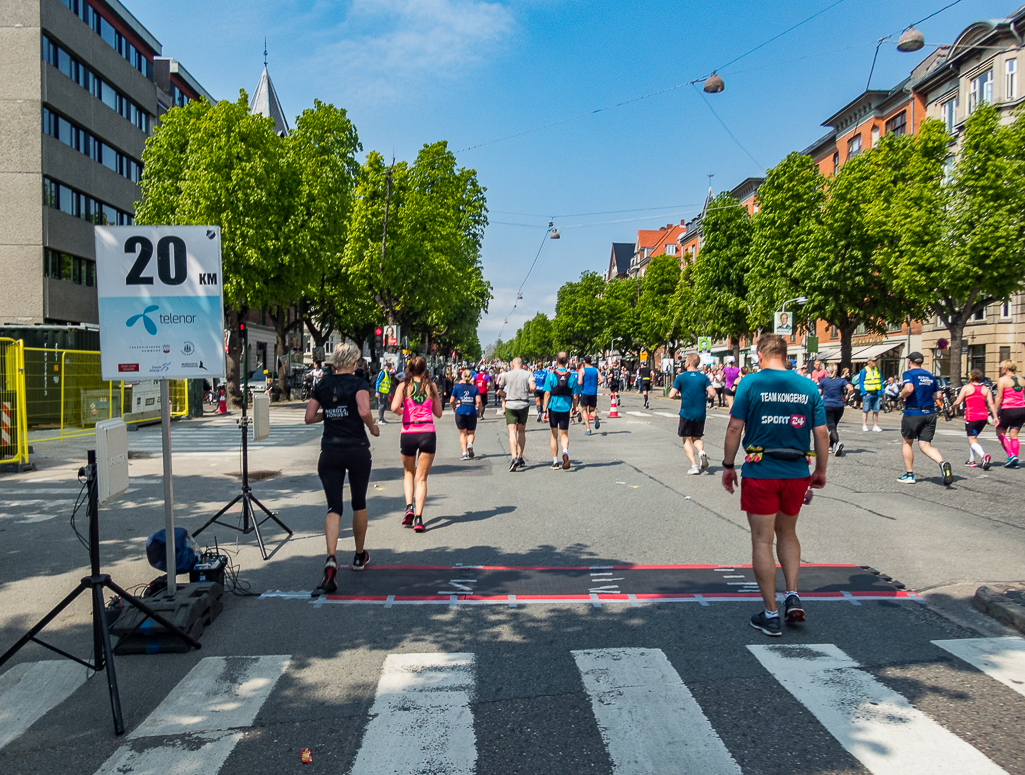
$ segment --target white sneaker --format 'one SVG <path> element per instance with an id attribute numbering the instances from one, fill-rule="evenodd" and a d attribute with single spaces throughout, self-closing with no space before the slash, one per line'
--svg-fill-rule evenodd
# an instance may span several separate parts
<path id="1" fill-rule="evenodd" d="M 689 469 L 688 474 L 693 475 L 699 475 L 701 472 L 701 468 L 697 465 L 692 465 Z"/>
<path id="2" fill-rule="evenodd" d="M 869 430 L 868 426 L 867 425 L 863 425 L 863 432 L 868 432 Z"/>
<path id="3" fill-rule="evenodd" d="M 874 425 L 872 429 L 873 432 L 882 432 L 883 429 L 877 425 Z"/>
<path id="4" fill-rule="evenodd" d="M 701 471 L 706 471 L 709 466 L 709 462 L 707 453 L 703 450 L 699 452 L 699 463 Z"/>

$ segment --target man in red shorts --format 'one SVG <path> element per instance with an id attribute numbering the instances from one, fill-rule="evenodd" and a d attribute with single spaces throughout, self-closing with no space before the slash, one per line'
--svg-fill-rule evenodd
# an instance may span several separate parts
<path id="1" fill-rule="evenodd" d="M 722 481 L 724 488 L 732 494 L 738 480 L 734 462 L 742 440 L 746 455 L 742 471 L 741 507 L 747 514 L 752 536 L 754 574 L 764 601 L 764 610 L 751 617 L 751 626 L 770 636 L 782 636 L 782 624 L 776 601 L 776 565 L 773 555 L 773 537 L 777 539 L 777 553 L 785 580 L 784 617 L 788 622 L 803 622 L 806 616 L 796 590 L 801 552 L 796 530 L 798 514 L 811 489 L 825 486 L 829 442 L 824 405 L 814 382 L 786 369 L 787 344 L 781 335 L 762 335 L 757 344 L 761 370 L 744 377 L 737 389 L 726 434 Z M 814 458 L 814 472 L 809 475 L 809 463 Z"/>

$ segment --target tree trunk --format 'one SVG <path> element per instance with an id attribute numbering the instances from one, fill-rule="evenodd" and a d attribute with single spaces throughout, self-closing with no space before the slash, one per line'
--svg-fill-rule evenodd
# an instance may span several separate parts
<path id="1" fill-rule="evenodd" d="M 840 369 L 847 368 L 852 370 L 853 377 L 852 350 L 852 341 L 855 325 L 851 320 L 838 326 L 841 338 L 840 345 Z"/>
<path id="2" fill-rule="evenodd" d="M 740 361 L 740 336 L 730 336 L 730 343 L 731 353 L 734 358 L 734 365 L 739 365 Z"/>
<path id="3" fill-rule="evenodd" d="M 951 314 L 945 325 L 950 335 L 949 358 L 949 370 L 950 384 L 954 390 L 959 389 L 962 383 L 962 344 L 964 340 L 964 331 L 968 316 L 959 311 Z"/>
<path id="4" fill-rule="evenodd" d="M 291 320 L 291 307 L 278 306 L 268 313 L 271 318 L 275 332 L 275 353 L 276 357 L 273 369 L 277 374 L 278 389 L 282 400 L 288 400 L 290 393 L 289 381 L 291 366 L 288 357 L 288 334 L 301 323 L 301 319 L 297 317 Z M 272 370 L 270 364 L 266 364 L 267 370 Z"/>

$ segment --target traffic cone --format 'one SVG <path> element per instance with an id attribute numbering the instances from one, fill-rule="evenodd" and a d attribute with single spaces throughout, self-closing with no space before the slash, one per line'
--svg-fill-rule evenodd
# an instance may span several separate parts
<path id="1" fill-rule="evenodd" d="M 618 412 L 617 403 L 615 394 L 612 395 L 610 410 L 607 416 L 610 419 L 615 418 L 619 418 L 620 416 Z"/>
<path id="2" fill-rule="evenodd" d="M 223 387 L 222 387 L 220 392 L 220 396 L 218 405 L 217 414 L 221 415 L 228 414 L 226 403 L 225 391 Z"/>

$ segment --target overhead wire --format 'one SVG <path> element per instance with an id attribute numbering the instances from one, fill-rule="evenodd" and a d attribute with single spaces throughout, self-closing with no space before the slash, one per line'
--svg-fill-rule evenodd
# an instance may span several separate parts
<path id="1" fill-rule="evenodd" d="M 708 108 L 729 136 L 736 144 L 752 161 L 758 167 L 760 171 L 764 171 L 765 167 L 758 162 L 751 153 L 732 132 L 705 96 L 706 95 L 695 87 L 695 90 Z"/>

